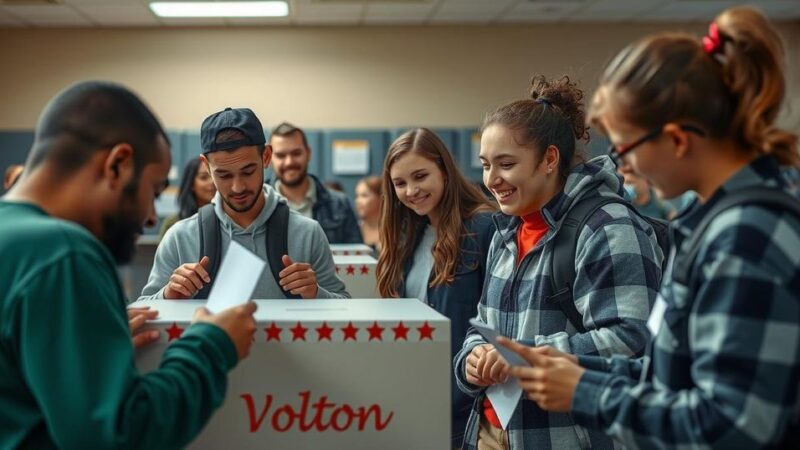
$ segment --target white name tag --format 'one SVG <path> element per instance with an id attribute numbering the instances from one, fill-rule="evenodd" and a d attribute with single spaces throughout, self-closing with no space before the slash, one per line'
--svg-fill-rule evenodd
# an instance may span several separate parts
<path id="1" fill-rule="evenodd" d="M 663 322 L 665 313 L 667 306 L 666 302 L 660 294 L 659 294 L 651 311 L 651 313 L 647 322 L 647 326 L 651 333 L 654 338 L 657 334 Z"/>

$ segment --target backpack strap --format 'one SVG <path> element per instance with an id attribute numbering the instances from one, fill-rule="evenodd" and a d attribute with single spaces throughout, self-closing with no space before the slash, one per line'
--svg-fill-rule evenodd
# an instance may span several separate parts
<path id="1" fill-rule="evenodd" d="M 693 264 L 699 253 L 705 232 L 715 218 L 728 209 L 747 204 L 767 205 L 782 208 L 800 218 L 800 201 L 786 192 L 777 188 L 759 187 L 738 190 L 722 197 L 703 218 L 689 237 L 685 245 L 686 251 L 676 258 L 673 267 L 672 280 L 686 286 L 690 284 Z"/>
<path id="2" fill-rule="evenodd" d="M 221 257 L 221 233 L 219 219 L 214 210 L 214 204 L 207 204 L 199 209 L 197 215 L 200 246 L 200 257 L 208 256 L 210 260 L 208 267 L 206 269 L 212 281 L 202 287 L 193 298 L 197 299 L 207 299 L 219 268 Z"/>
<path id="3" fill-rule="evenodd" d="M 280 288 L 280 278 L 279 274 L 283 268 L 282 256 L 288 254 L 288 226 L 290 210 L 286 203 L 278 201 L 275 210 L 267 221 L 266 253 L 270 269 L 275 280 Z M 284 290 L 284 294 L 287 299 L 299 299 L 302 297 Z"/>
<path id="4" fill-rule="evenodd" d="M 552 241 L 551 286 L 553 294 L 544 300 L 548 303 L 557 305 L 565 315 L 574 328 L 583 333 L 587 331 L 583 325 L 582 318 L 575 305 L 572 290 L 576 276 L 575 263 L 578 236 L 589 217 L 593 215 L 597 210 L 610 203 L 624 203 L 624 199 L 614 197 L 590 196 L 578 200 L 568 211 L 560 227 Z"/>

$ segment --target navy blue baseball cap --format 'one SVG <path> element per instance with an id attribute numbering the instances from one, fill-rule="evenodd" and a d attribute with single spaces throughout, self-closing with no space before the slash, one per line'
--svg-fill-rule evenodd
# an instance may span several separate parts
<path id="1" fill-rule="evenodd" d="M 265 145 L 266 139 L 261 122 L 249 108 L 232 108 L 228 107 L 207 117 L 203 122 L 201 128 L 201 147 L 203 153 L 214 152 L 224 150 L 230 150 L 245 146 Z M 244 138 L 226 142 L 215 143 L 216 135 L 226 129 L 233 129 L 242 133 Z"/>

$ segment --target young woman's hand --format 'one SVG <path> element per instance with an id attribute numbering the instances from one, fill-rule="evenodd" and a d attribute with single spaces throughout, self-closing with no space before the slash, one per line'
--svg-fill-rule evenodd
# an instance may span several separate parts
<path id="1" fill-rule="evenodd" d="M 536 403 L 544 410 L 556 412 L 570 412 L 574 395 L 577 385 L 586 369 L 577 364 L 577 357 L 556 350 L 550 347 L 529 347 L 502 337 L 497 342 L 518 354 L 529 363 L 532 367 L 512 366 L 508 372 L 510 376 L 516 377 L 521 388 L 525 391 L 528 398 Z"/>
<path id="2" fill-rule="evenodd" d="M 493 346 L 490 344 L 481 344 L 476 346 L 467 357 L 465 363 L 465 373 L 467 382 L 476 386 L 485 387 L 494 384 L 488 379 L 484 379 L 478 369 L 479 364 L 483 364 L 486 353 L 492 350 Z"/>

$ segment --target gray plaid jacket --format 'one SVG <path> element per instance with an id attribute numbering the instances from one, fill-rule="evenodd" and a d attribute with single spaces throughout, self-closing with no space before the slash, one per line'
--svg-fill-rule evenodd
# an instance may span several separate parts
<path id="1" fill-rule="evenodd" d="M 642 353 L 650 337 L 645 325 L 660 282 L 662 256 L 652 227 L 624 204 L 612 203 L 604 206 L 591 216 L 579 235 L 575 265 L 576 277 L 573 289 L 576 306 L 582 317 L 587 333 L 578 333 L 558 308 L 544 302 L 553 293 L 550 285 L 552 253 L 550 243 L 564 216 L 576 200 L 586 195 L 622 196 L 622 183 L 611 160 L 606 157 L 598 157 L 574 169 L 567 179 L 564 190 L 543 208 L 542 214 L 550 230 L 518 266 L 516 233 L 521 219 L 496 216 L 497 232 L 492 241 L 487 262 L 487 276 L 478 310 L 478 319 L 489 324 L 511 338 L 538 345 L 549 345 L 574 354 L 609 356 L 613 354 L 635 355 Z M 509 424 L 510 448 L 563 449 L 587 447 L 612 448 L 612 441 L 602 433 L 577 427 L 569 414 L 553 414 L 542 411 L 534 402 L 522 398 Z M 486 341 L 471 329 L 461 350 L 454 359 L 457 383 L 462 391 L 477 398 L 467 427 L 464 448 L 475 448 L 484 390 L 465 382 L 464 361 L 474 347 Z"/>

